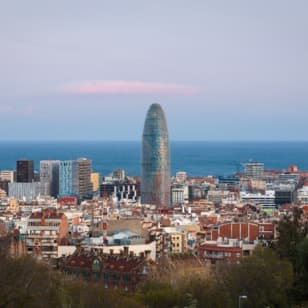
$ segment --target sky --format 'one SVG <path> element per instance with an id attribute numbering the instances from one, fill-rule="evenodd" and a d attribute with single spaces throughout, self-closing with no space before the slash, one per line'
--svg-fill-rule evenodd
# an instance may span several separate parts
<path id="1" fill-rule="evenodd" d="M 307 128 L 308 106 L 308 0 L 212 0 L 189 1 L 175 0 L 140 1 L 70 0 L 0 0 L 0 140 L 141 140 L 146 111 L 153 102 L 161 103 L 165 112 L 171 140 L 308 140 Z"/>

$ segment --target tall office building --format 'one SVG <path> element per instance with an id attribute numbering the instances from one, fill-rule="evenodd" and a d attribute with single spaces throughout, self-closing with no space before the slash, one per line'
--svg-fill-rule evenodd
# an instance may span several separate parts
<path id="1" fill-rule="evenodd" d="M 19 182 L 26 183 L 33 182 L 34 180 L 34 164 L 33 160 L 17 160 L 16 165 L 16 181 Z"/>
<path id="2" fill-rule="evenodd" d="M 77 161 L 75 160 L 68 160 L 64 161 L 60 161 L 59 172 L 59 197 L 68 196 L 74 196 L 79 197 L 79 166 Z"/>
<path id="3" fill-rule="evenodd" d="M 60 161 L 56 160 L 42 160 L 44 161 L 40 161 L 40 175 L 41 191 L 41 195 L 46 196 L 48 196 L 57 197 L 57 196 L 59 192 L 59 169 Z"/>
<path id="4" fill-rule="evenodd" d="M 91 180 L 92 165 L 92 161 L 88 159 L 84 158 L 80 158 L 79 160 L 78 158 L 79 178 L 79 194 L 80 198 L 88 198 L 92 196 L 93 192 L 93 188 Z"/>
<path id="5" fill-rule="evenodd" d="M 168 131 L 164 112 L 159 104 L 152 104 L 148 110 L 144 126 L 142 142 L 142 167 L 141 190 L 141 202 L 144 204 L 154 204 L 158 207 L 169 207 L 170 203 L 170 169 L 169 144 Z"/>

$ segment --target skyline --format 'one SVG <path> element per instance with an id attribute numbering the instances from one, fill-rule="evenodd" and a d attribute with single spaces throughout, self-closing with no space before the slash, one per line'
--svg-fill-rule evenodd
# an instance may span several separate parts
<path id="1" fill-rule="evenodd" d="M 184 1 L 149 3 L 138 1 L 109 3 L 105 1 L 93 1 L 90 6 L 84 1 L 47 1 L 43 3 L 31 0 L 24 3 L 13 1 L 4 1 L 0 14 L 0 31 L 1 39 L 0 60 L 0 128 L 3 133 L 0 140 L 141 140 L 144 114 L 152 103 L 161 103 L 167 117 L 170 140 L 243 141 L 287 141 L 308 140 L 305 124 L 308 111 L 308 58 L 308 21 L 305 15 L 308 5 L 305 1 L 260 1 L 248 4 L 244 1 L 196 1 L 188 7 Z"/>

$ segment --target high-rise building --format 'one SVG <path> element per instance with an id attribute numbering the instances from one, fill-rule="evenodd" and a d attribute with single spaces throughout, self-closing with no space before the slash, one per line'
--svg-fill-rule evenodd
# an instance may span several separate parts
<path id="1" fill-rule="evenodd" d="M 16 165 L 16 181 L 26 183 L 33 182 L 34 178 L 34 164 L 33 160 L 17 160 Z"/>
<path id="2" fill-rule="evenodd" d="M 79 166 L 77 161 L 75 160 L 68 160 L 64 161 L 60 161 L 59 174 L 59 197 L 68 196 L 74 196 L 79 197 Z"/>
<path id="3" fill-rule="evenodd" d="M 59 169 L 60 161 L 56 160 L 42 160 L 44 161 L 40 161 L 40 175 L 41 191 L 41 195 L 46 196 L 50 196 L 57 197 L 57 196 L 59 192 Z"/>
<path id="4" fill-rule="evenodd" d="M 142 142 L 142 166 L 141 189 L 141 202 L 144 204 L 154 204 L 158 207 L 169 207 L 170 203 L 170 171 L 169 142 L 167 125 L 164 113 L 160 105 L 158 104 L 152 104 L 148 110 L 144 126 Z"/>
<path id="5" fill-rule="evenodd" d="M 85 158 L 81 158 L 76 162 L 78 162 L 79 174 L 79 194 L 80 198 L 88 198 L 92 196 L 93 191 L 93 187 L 91 182 L 92 162 L 91 160 Z"/>
<path id="6" fill-rule="evenodd" d="M 264 163 L 253 162 L 249 162 L 244 164 L 245 168 L 245 173 L 247 177 L 256 178 L 261 178 L 264 174 Z"/>

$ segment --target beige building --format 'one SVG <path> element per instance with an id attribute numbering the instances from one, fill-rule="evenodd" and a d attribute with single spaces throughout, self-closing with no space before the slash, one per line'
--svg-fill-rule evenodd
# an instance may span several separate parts
<path id="1" fill-rule="evenodd" d="M 0 199 L 3 199 L 7 197 L 6 191 L 1 189 L 0 190 Z"/>
<path id="2" fill-rule="evenodd" d="M 15 182 L 14 181 L 14 171 L 8 170 L 3 170 L 1 171 L 0 172 L 0 180 L 7 181 L 11 183 Z"/>
<path id="3" fill-rule="evenodd" d="M 185 236 L 183 233 L 177 232 L 172 232 L 174 233 L 170 233 L 171 247 L 171 253 L 181 253 L 185 251 L 184 243 L 185 241 Z"/>
<path id="4" fill-rule="evenodd" d="M 91 181 L 94 193 L 95 192 L 99 190 L 100 180 L 100 174 L 97 172 L 92 172 L 91 175 Z"/>

